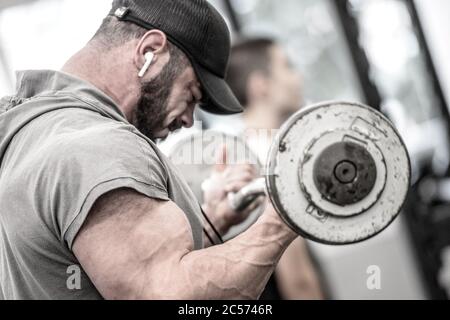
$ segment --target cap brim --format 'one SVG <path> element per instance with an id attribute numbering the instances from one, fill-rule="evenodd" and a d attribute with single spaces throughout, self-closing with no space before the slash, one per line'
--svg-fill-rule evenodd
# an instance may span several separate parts
<path id="1" fill-rule="evenodd" d="M 204 110 L 213 114 L 226 115 L 230 115 L 243 112 L 243 108 L 224 79 L 215 75 L 197 64 L 194 64 L 194 68 L 201 84 L 205 95 L 204 102 L 199 106 Z"/>

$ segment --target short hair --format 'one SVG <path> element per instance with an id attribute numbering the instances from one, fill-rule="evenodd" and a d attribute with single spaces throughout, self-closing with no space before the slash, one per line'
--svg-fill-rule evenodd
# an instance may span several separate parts
<path id="1" fill-rule="evenodd" d="M 101 25 L 91 40 L 102 47 L 103 49 L 108 50 L 118 47 L 132 40 L 138 39 L 144 36 L 149 30 L 131 22 L 121 21 L 112 16 L 107 16 L 103 21 Z M 175 45 L 168 40 L 168 48 L 172 61 L 175 61 L 181 67 L 189 64 L 189 61 L 186 55 Z"/>
<path id="2" fill-rule="evenodd" d="M 119 46 L 129 41 L 143 37 L 148 30 L 137 25 L 133 23 L 124 21 L 120 21 L 115 17 L 107 16 L 104 20 L 92 39 L 106 49 L 111 49 Z"/>
<path id="3" fill-rule="evenodd" d="M 276 44 L 275 40 L 267 38 L 254 38 L 241 41 L 233 46 L 231 52 L 231 57 L 227 76 L 226 80 L 231 89 L 241 104 L 245 107 L 248 103 L 247 90 L 247 86 L 250 76 L 257 71 L 270 74 L 271 57 L 270 50 Z"/>

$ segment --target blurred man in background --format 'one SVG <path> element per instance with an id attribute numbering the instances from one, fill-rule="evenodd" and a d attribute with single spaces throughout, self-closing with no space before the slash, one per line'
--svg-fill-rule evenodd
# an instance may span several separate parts
<path id="1" fill-rule="evenodd" d="M 227 82 L 244 108 L 244 114 L 235 120 L 233 126 L 239 135 L 246 131 L 246 139 L 250 147 L 259 149 L 254 151 L 264 163 L 273 135 L 288 118 L 299 109 L 302 104 L 301 86 L 302 87 L 300 75 L 293 67 L 281 46 L 271 39 L 260 38 L 243 41 L 235 45 L 232 50 Z M 317 275 L 310 258 L 306 244 L 302 238 L 298 238 L 286 251 L 279 263 L 274 277 L 261 298 L 266 299 L 280 298 L 285 299 L 322 299 L 323 295 Z M 251 133 L 264 132 L 264 134 L 249 134 Z M 267 210 L 275 210 L 270 205 Z"/>

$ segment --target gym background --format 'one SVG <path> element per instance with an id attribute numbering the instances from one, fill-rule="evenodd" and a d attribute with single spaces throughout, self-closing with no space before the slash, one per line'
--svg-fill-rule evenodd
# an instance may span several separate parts
<path id="1" fill-rule="evenodd" d="M 448 299 L 450 295 L 450 166 L 449 139 L 450 117 L 447 103 L 450 99 L 450 24 L 450 1 L 446 0 L 252 0 L 210 0 L 227 19 L 234 38 L 241 35 L 274 37 L 286 46 L 292 60 L 303 76 L 305 104 L 328 100 L 347 100 L 361 102 L 380 109 L 393 120 L 404 138 L 410 153 L 413 167 L 413 186 L 404 211 L 392 226 L 376 237 L 360 244 L 338 247 L 309 243 L 317 263 L 329 298 L 334 299 Z M 59 69 L 66 60 L 89 40 L 110 7 L 111 0 L 0 0 L 0 97 L 12 93 L 15 80 L 14 71 L 24 69 Z M 232 117 L 220 119 L 207 114 L 197 114 L 210 128 L 219 121 L 231 123 Z M 368 288 L 367 281 L 373 270 L 381 270 L 380 288 Z"/>

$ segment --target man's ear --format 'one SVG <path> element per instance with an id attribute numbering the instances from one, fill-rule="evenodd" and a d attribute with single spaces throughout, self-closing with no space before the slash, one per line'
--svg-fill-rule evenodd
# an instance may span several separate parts
<path id="1" fill-rule="evenodd" d="M 141 70 L 146 63 L 147 62 L 145 57 L 148 52 L 152 52 L 153 54 L 152 64 L 158 73 L 162 68 L 168 60 L 168 41 L 166 35 L 162 31 L 154 29 L 147 32 L 139 41 L 135 51 L 134 59 L 134 63 L 137 70 Z"/>
<path id="2" fill-rule="evenodd" d="M 247 95 L 249 103 L 260 100 L 266 98 L 270 89 L 269 79 L 263 72 L 257 71 L 251 74 L 248 79 L 247 84 Z"/>

